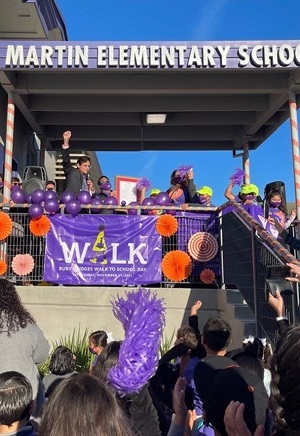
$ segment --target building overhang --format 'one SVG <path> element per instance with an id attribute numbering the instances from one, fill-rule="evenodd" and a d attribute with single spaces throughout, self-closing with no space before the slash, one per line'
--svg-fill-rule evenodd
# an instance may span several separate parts
<path id="1" fill-rule="evenodd" d="M 38 135 L 46 137 L 47 148 L 59 149 L 61 145 L 61 135 L 64 130 L 72 130 L 72 147 L 79 150 L 112 151 L 166 150 L 231 150 L 237 153 L 247 141 L 250 150 L 259 147 L 289 116 L 289 98 L 292 91 L 298 100 L 300 92 L 300 41 L 188 42 L 84 42 L 0 41 L 0 81 L 6 91 L 14 93 L 17 105 Z M 145 124 L 145 114 L 167 114 L 165 124 Z"/>

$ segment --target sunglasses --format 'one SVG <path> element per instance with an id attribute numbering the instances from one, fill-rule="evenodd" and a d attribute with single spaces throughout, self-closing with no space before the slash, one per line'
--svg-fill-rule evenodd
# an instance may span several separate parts
<path id="1" fill-rule="evenodd" d="M 11 184 L 14 186 L 20 186 L 23 184 L 20 182 L 12 182 Z"/>

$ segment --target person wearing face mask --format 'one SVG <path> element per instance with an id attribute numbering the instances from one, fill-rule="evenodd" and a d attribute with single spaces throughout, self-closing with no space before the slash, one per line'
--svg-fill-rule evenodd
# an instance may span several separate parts
<path id="1" fill-rule="evenodd" d="M 93 194 L 93 198 L 98 198 L 103 202 L 108 197 L 113 195 L 112 187 L 108 177 L 104 175 L 103 175 L 99 177 L 98 182 L 99 192 L 97 192 Z M 115 210 L 109 209 L 101 209 L 99 213 L 106 214 L 113 214 Z"/>
<path id="2" fill-rule="evenodd" d="M 106 198 L 111 195 L 112 190 L 111 189 L 112 187 L 108 177 L 104 175 L 102 175 L 98 180 L 98 182 L 99 192 L 95 193 L 94 196 L 95 197 L 99 198 L 103 201 Z"/>
<path id="3" fill-rule="evenodd" d="M 89 337 L 89 351 L 95 356 L 90 368 L 90 373 L 92 373 L 92 371 L 97 361 L 98 357 L 107 345 L 108 343 L 108 336 L 106 332 L 102 330 L 97 330 L 99 331 L 94 331 Z"/>
<path id="4" fill-rule="evenodd" d="M 213 194 L 213 190 L 208 186 L 202 186 L 198 191 L 197 189 L 198 199 L 198 203 L 203 207 L 214 207 L 214 206 L 211 202 L 211 198 Z"/>
<path id="5" fill-rule="evenodd" d="M 296 210 L 293 210 L 288 220 L 287 218 L 288 214 L 285 202 L 280 190 L 274 189 L 269 192 L 266 198 L 266 202 L 268 203 L 269 209 L 269 216 L 274 218 L 278 220 L 281 226 L 285 229 L 289 227 L 296 217 Z"/>
<path id="6" fill-rule="evenodd" d="M 234 195 L 232 191 L 234 184 L 235 183 L 231 182 L 226 189 L 225 194 L 224 192 L 225 197 L 229 200 L 248 205 L 258 205 L 257 198 L 259 195 L 259 190 L 257 186 L 253 184 L 243 184 L 238 195 Z"/>
<path id="7" fill-rule="evenodd" d="M 184 204 L 193 202 L 193 198 L 191 196 L 191 191 L 196 191 L 194 183 L 193 169 L 190 169 L 188 173 L 181 177 L 177 169 L 172 172 L 170 181 L 171 185 L 167 192 L 170 198 L 170 202 L 176 205 L 176 206 L 180 206 Z"/>
<path id="8" fill-rule="evenodd" d="M 195 195 L 193 195 L 193 203 L 184 204 L 180 207 L 184 210 L 188 207 L 215 207 L 215 205 L 211 203 L 211 198 L 213 194 L 213 190 L 208 186 L 202 186 L 199 190 L 195 191 Z"/>

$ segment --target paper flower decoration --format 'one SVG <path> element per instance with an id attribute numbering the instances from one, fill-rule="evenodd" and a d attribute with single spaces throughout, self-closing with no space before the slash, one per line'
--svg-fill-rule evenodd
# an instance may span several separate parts
<path id="1" fill-rule="evenodd" d="M 162 270 L 165 276 L 170 280 L 175 282 L 179 282 L 185 280 L 190 274 L 192 270 L 192 262 L 190 256 L 186 253 L 180 250 L 174 250 L 166 254 L 162 260 Z"/>
<path id="2" fill-rule="evenodd" d="M 151 185 L 151 183 L 149 179 L 145 178 L 140 178 L 136 183 L 136 189 L 139 190 L 146 189 L 146 190 L 150 189 Z"/>
<path id="3" fill-rule="evenodd" d="M 7 265 L 5 261 L 4 260 L 0 260 L 0 276 L 5 274 L 5 273 L 7 270 Z"/>
<path id="4" fill-rule="evenodd" d="M 240 185 L 242 184 L 245 173 L 244 172 L 242 169 L 237 168 L 231 177 L 229 178 L 232 184 L 233 183 L 235 185 Z"/>
<path id="5" fill-rule="evenodd" d="M 192 258 L 198 261 L 203 262 L 207 262 L 214 258 L 218 251 L 218 244 L 216 238 L 211 234 L 207 232 L 195 232 L 190 238 L 188 242 L 188 251 Z"/>
<path id="6" fill-rule="evenodd" d="M 128 394 L 139 391 L 149 380 L 154 375 L 158 365 L 158 355 L 162 334 L 162 330 L 165 323 L 165 311 L 164 304 L 162 299 L 158 299 L 156 293 L 146 289 L 139 289 L 138 291 L 126 292 L 127 299 L 120 297 L 113 303 L 113 312 L 116 318 L 122 323 L 125 333 L 125 338 L 121 345 L 117 365 L 110 369 L 108 375 L 108 379 L 120 395 Z"/>
<path id="7" fill-rule="evenodd" d="M 209 284 L 213 283 L 215 279 L 215 275 L 213 271 L 210 269 L 207 268 L 203 270 L 200 275 L 200 280 L 205 284 Z"/>
<path id="8" fill-rule="evenodd" d="M 51 227 L 51 223 L 49 219 L 49 218 L 44 215 L 43 215 L 39 218 L 32 218 L 29 224 L 29 228 L 31 232 L 34 236 L 45 236 L 49 231 Z"/>
<path id="9" fill-rule="evenodd" d="M 157 219 L 156 224 L 156 231 L 162 236 L 168 237 L 172 235 L 177 231 L 178 227 L 178 223 L 176 218 L 175 217 L 168 214 L 164 214 Z"/>
<path id="10" fill-rule="evenodd" d="M 191 165 L 181 165 L 177 170 L 177 172 L 179 176 L 181 179 L 181 181 L 183 181 L 188 172 L 194 167 Z"/>
<path id="11" fill-rule="evenodd" d="M 5 213 L 4 212 L 0 212 L 0 240 L 2 240 L 9 236 L 10 232 L 11 233 L 13 225 L 11 218 Z"/>
<path id="12" fill-rule="evenodd" d="M 18 254 L 13 258 L 12 263 L 12 268 L 14 273 L 18 275 L 23 276 L 27 275 L 31 273 L 34 267 L 34 260 L 32 256 L 28 254 Z"/>

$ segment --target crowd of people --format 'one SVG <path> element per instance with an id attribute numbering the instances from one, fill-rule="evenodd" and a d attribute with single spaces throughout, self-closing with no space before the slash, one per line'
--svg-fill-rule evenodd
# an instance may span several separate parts
<path id="1" fill-rule="evenodd" d="M 210 317 L 205 324 L 201 335 L 198 323 L 198 316 L 202 306 L 201 301 L 196 301 L 191 309 L 188 325 L 182 325 L 178 329 L 174 346 L 160 358 L 154 375 L 137 391 L 121 395 L 110 376 L 110 370 L 118 365 L 122 341 L 109 341 L 106 331 L 99 330 L 92 333 L 86 345 L 94 357 L 88 372 L 82 374 L 76 371 L 76 357 L 68 347 L 60 345 L 50 355 L 49 373 L 42 380 L 36 366 L 47 358 L 49 353 L 49 344 L 33 317 L 23 305 L 15 288 L 9 281 L 0 278 L 0 298 L 1 322 L 0 339 L 1 354 L 0 365 L 0 433 L 19 436 L 63 436 L 67 435 L 120 436 L 186 436 L 190 435 L 223 436 L 279 436 L 300 434 L 300 417 L 298 404 L 300 400 L 299 357 L 300 329 L 298 325 L 289 326 L 285 314 L 284 301 L 279 292 L 269 295 L 269 303 L 275 312 L 278 325 L 279 339 L 273 354 L 260 338 L 253 338 L 234 350 L 229 350 L 234 333 L 228 323 L 220 317 Z M 145 363 L 147 355 L 139 353 L 133 357 L 141 365 Z M 300 266 L 290 265 L 294 272 L 300 273 Z M 148 346 L 151 350 L 151 338 L 147 337 Z M 122 382 L 126 387 L 126 370 Z M 143 315 L 148 317 L 146 306 Z M 130 313 L 124 315 L 127 320 Z"/>

